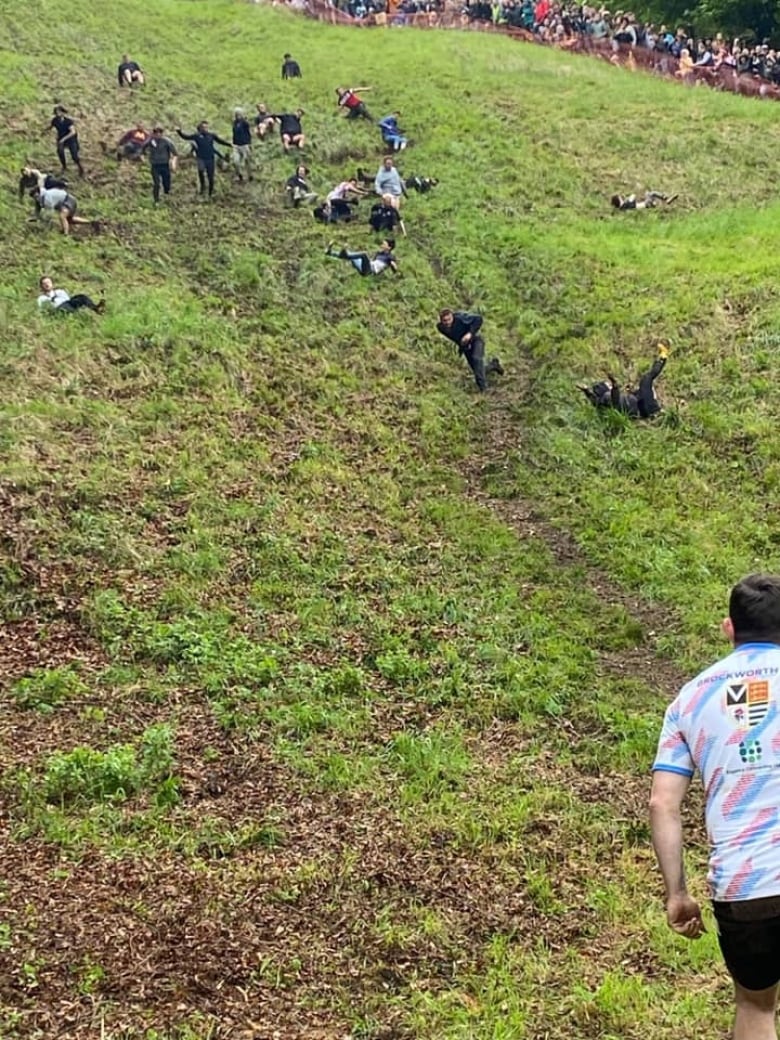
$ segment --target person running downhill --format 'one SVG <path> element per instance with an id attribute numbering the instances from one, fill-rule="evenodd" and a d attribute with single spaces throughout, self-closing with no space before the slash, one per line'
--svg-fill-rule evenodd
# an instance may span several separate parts
<path id="1" fill-rule="evenodd" d="M 148 155 L 152 177 L 153 191 L 153 201 L 158 204 L 161 185 L 165 196 L 170 195 L 172 178 L 171 173 L 176 170 L 178 153 L 174 144 L 164 133 L 161 125 L 157 124 L 153 129 L 151 136 L 143 147 L 142 152 Z"/>
<path id="2" fill-rule="evenodd" d="M 56 150 L 63 172 L 67 170 L 66 151 L 69 153 L 81 176 L 85 175 L 80 159 L 80 149 L 78 136 L 74 120 L 69 116 L 66 108 L 60 104 L 53 108 L 53 117 L 48 127 L 56 131 Z"/>
<path id="3" fill-rule="evenodd" d="M 232 161 L 239 181 L 243 182 L 244 178 L 243 173 L 245 168 L 248 182 L 252 180 L 251 138 L 252 134 L 250 124 L 242 108 L 236 108 L 233 115 L 232 132 L 233 149 L 232 154 Z"/>
<path id="4" fill-rule="evenodd" d="M 503 375 L 503 367 L 496 356 L 485 365 L 485 345 L 481 330 L 484 321 L 480 314 L 448 309 L 440 311 L 437 330 L 447 338 L 458 345 L 460 354 L 464 355 L 473 373 L 479 392 L 484 392 L 487 387 L 486 375 L 494 373 Z"/>
<path id="5" fill-rule="evenodd" d="M 348 88 L 336 87 L 335 90 L 338 100 L 338 106 L 346 109 L 346 118 L 351 119 L 363 118 L 373 122 L 373 118 L 367 109 L 365 104 L 357 94 L 358 91 L 367 92 L 372 89 L 369 87 L 362 87 Z"/>
<path id="6" fill-rule="evenodd" d="M 329 243 L 326 249 L 326 256 L 338 259 L 348 260 L 361 276 L 379 276 L 389 267 L 395 274 L 400 275 L 398 265 L 392 251 L 395 246 L 395 239 L 389 238 L 382 242 L 379 250 L 372 258 L 366 252 L 354 251 L 343 248 L 337 252 L 333 251 L 334 242 Z"/>
<path id="7" fill-rule="evenodd" d="M 586 384 L 578 384 L 577 388 L 581 390 L 595 407 L 613 409 L 633 419 L 648 419 L 658 414 L 662 410 L 655 393 L 654 383 L 665 367 L 669 354 L 669 348 L 664 344 L 660 344 L 656 358 L 649 370 L 640 377 L 638 390 L 623 392 L 614 376 L 609 373 L 607 380 L 595 383 L 590 386 Z"/>
<path id="8" fill-rule="evenodd" d="M 200 121 L 194 134 L 185 134 L 179 126 L 175 128 L 177 135 L 183 139 L 193 142 L 196 157 L 199 186 L 199 194 L 203 195 L 206 190 L 206 182 L 208 182 L 208 193 L 209 197 L 213 196 L 216 158 L 215 142 L 229 148 L 231 144 L 208 130 L 209 125 L 207 121 Z"/>

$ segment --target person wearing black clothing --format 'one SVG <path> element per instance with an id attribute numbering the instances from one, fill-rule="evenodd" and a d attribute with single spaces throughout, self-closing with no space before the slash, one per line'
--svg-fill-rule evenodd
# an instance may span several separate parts
<path id="1" fill-rule="evenodd" d="M 216 155 L 215 142 L 230 148 L 230 143 L 208 130 L 208 121 L 200 121 L 194 134 L 184 134 L 180 127 L 176 127 L 176 133 L 183 139 L 193 142 L 197 163 L 199 186 L 199 193 L 204 195 L 206 188 L 206 181 L 208 181 L 208 193 L 209 197 L 213 196 Z"/>
<path id="2" fill-rule="evenodd" d="M 484 339 L 480 333 L 483 322 L 482 316 L 474 313 L 445 309 L 440 312 L 437 330 L 447 338 L 458 345 L 459 351 L 466 359 L 474 375 L 479 392 L 484 392 L 487 386 L 486 375 L 492 373 L 503 374 L 503 369 L 498 358 L 492 358 L 486 366 L 485 361 L 485 346 Z"/>
<path id="3" fill-rule="evenodd" d="M 64 172 L 67 168 L 65 152 L 68 151 L 79 172 L 80 176 L 84 177 L 84 170 L 80 160 L 80 152 L 79 141 L 74 120 L 69 117 L 66 108 L 58 104 L 53 110 L 53 117 L 50 123 L 50 129 L 54 129 L 57 135 L 56 148 L 61 167 Z"/>
<path id="4" fill-rule="evenodd" d="M 623 392 L 614 376 L 609 375 L 608 379 L 591 385 L 579 384 L 578 387 L 596 408 L 610 408 L 623 414 L 632 419 L 648 419 L 659 413 L 662 408 L 655 395 L 654 382 L 664 369 L 669 353 L 669 347 L 660 343 L 657 356 L 650 369 L 641 376 L 638 390 Z"/>
<path id="5" fill-rule="evenodd" d="M 317 194 L 311 191 L 306 178 L 309 174 L 308 168 L 304 165 L 298 165 L 293 175 L 286 180 L 285 188 L 291 203 L 294 208 L 298 208 L 302 202 L 310 203 L 316 200 Z"/>
<path id="6" fill-rule="evenodd" d="M 118 68 L 118 83 L 119 87 L 128 86 L 132 87 L 133 84 L 144 85 L 145 80 L 143 72 L 139 64 L 124 54 Z"/>
<path id="7" fill-rule="evenodd" d="M 291 54 L 285 54 L 281 71 L 281 77 L 283 80 L 295 78 L 302 78 L 302 73 L 299 65 L 296 61 L 292 59 Z"/>
<path id="8" fill-rule="evenodd" d="M 28 192 L 33 189 L 46 190 L 53 188 L 59 188 L 67 191 L 68 183 L 65 179 L 52 176 L 29 166 L 24 166 L 21 170 L 18 187 L 19 201 L 23 200 L 25 192 Z"/>
<path id="9" fill-rule="evenodd" d="M 151 136 L 142 149 L 142 154 L 148 154 L 152 176 L 153 188 L 153 199 L 156 204 L 159 200 L 161 185 L 165 196 L 170 195 L 171 185 L 171 172 L 176 169 L 177 159 L 177 149 L 171 140 L 163 134 L 163 128 L 158 125 L 153 128 Z"/>
<path id="10" fill-rule="evenodd" d="M 291 146 L 295 146 L 302 150 L 306 141 L 302 131 L 301 118 L 304 114 L 303 109 L 297 109 L 295 113 L 274 114 L 272 118 L 280 124 L 280 134 L 283 148 L 286 153 L 290 151 Z"/>
<path id="11" fill-rule="evenodd" d="M 406 235 L 404 223 L 397 208 L 392 205 L 392 201 L 388 196 L 383 196 L 381 201 L 372 206 L 369 218 L 369 224 L 375 232 L 393 233 L 398 226 L 404 235 Z"/>
<path id="12" fill-rule="evenodd" d="M 250 124 L 241 108 L 234 109 L 232 128 L 232 161 L 239 181 L 243 182 L 244 178 L 243 173 L 246 167 L 247 179 L 251 182 L 252 176 L 251 141 L 252 133 Z"/>

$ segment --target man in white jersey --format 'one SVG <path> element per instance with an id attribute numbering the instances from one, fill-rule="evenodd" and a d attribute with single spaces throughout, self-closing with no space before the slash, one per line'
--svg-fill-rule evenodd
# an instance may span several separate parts
<path id="1" fill-rule="evenodd" d="M 706 795 L 705 816 L 710 847 L 709 885 L 722 953 L 735 987 L 734 1040 L 777 1040 L 775 1014 L 780 976 L 780 576 L 750 575 L 733 587 L 723 629 L 735 650 L 687 684 L 667 709 L 654 765 L 650 812 L 653 843 L 665 886 L 668 924 L 679 934 L 696 939 L 704 930 L 699 904 L 687 892 L 683 863 L 681 807 L 696 769 L 700 771 Z"/>

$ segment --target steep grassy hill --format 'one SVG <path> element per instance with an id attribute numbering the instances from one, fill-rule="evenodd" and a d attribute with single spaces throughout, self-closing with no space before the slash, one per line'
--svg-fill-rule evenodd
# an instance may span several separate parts
<path id="1" fill-rule="evenodd" d="M 684 675 L 720 649 L 716 625 L 729 585 L 746 570 L 777 567 L 780 393 L 775 375 L 778 261 L 774 176 L 779 108 L 665 82 L 481 33 L 333 29 L 276 9 L 217 0 L 41 0 L 0 13 L 3 135 L 0 448 L 1 800 L 0 885 L 0 1034 L 9 1040 L 297 1038 L 516 1040 L 714 1036 L 725 1030 L 729 988 L 712 934 L 690 946 L 666 932 L 645 821 L 647 772 L 663 707 Z M 170 203 L 153 208 L 147 169 L 117 164 L 100 149 L 139 119 L 192 128 L 202 117 L 226 135 L 233 106 L 305 109 L 313 183 L 320 192 L 382 156 L 373 127 L 345 123 L 334 107 L 336 83 L 371 83 L 366 99 L 377 116 L 397 107 L 416 145 L 403 155 L 402 170 L 441 178 L 433 193 L 408 199 L 400 278 L 364 279 L 323 255 L 328 233 L 305 212 L 285 209 L 281 185 L 293 168 L 275 140 L 256 148 L 260 175 L 244 187 L 222 172 L 213 203 L 197 199 L 193 164 L 182 163 Z M 104 234 L 67 237 L 29 217 L 15 193 L 18 166 L 57 164 L 46 128 L 54 101 L 65 102 L 78 119 L 88 177 L 73 182 L 82 213 L 106 220 Z M 666 416 L 649 426 L 601 419 L 572 386 L 609 368 L 632 378 L 665 338 L 673 352 L 660 386 Z M 508 373 L 484 399 L 433 324 L 441 305 L 478 307 Z M 106 315 L 44 316 L 35 311 L 40 274 L 107 301 Z M 664 212 L 613 214 L 608 195 L 651 186 L 681 194 Z M 114 69 L 127 50 L 149 71 L 145 89 L 118 91 Z M 287 50 L 303 65 L 303 81 L 281 83 L 278 69 Z M 334 235 L 341 243 L 370 244 L 363 223 Z M 697 844 L 690 869 L 702 891 L 704 846 Z"/>

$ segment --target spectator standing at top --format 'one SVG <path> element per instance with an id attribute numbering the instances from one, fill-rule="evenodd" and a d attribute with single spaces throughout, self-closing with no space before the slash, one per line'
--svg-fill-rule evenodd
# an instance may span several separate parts
<path id="1" fill-rule="evenodd" d="M 244 180 L 243 174 L 245 169 L 248 181 L 252 181 L 251 134 L 251 128 L 242 108 L 235 108 L 233 113 L 232 134 L 232 161 L 240 183 Z"/>
<path id="2" fill-rule="evenodd" d="M 481 330 L 483 322 L 482 316 L 476 313 L 446 309 L 440 312 L 437 330 L 444 336 L 458 345 L 459 351 L 466 359 L 474 375 L 476 384 L 480 392 L 484 392 L 487 387 L 486 375 L 492 373 L 503 374 L 503 369 L 498 358 L 492 358 L 486 366 L 485 361 L 485 345 Z"/>
<path id="3" fill-rule="evenodd" d="M 67 109 L 61 105 L 56 105 L 53 110 L 53 117 L 50 123 L 50 128 L 56 131 L 56 149 L 62 170 L 66 172 L 67 166 L 65 152 L 69 153 L 81 176 L 84 177 L 84 170 L 80 160 L 80 147 L 75 122 L 68 114 Z"/>
<path id="4" fill-rule="evenodd" d="M 177 149 L 171 140 L 164 135 L 162 126 L 158 124 L 153 128 L 152 135 L 143 147 L 142 151 L 148 154 L 152 176 L 153 192 L 153 199 L 155 203 L 159 202 L 160 186 L 166 196 L 170 194 L 171 188 L 171 172 L 176 170 L 177 160 Z"/>
<path id="5" fill-rule="evenodd" d="M 204 195 L 206 188 L 206 181 L 208 181 L 208 194 L 210 198 L 213 194 L 216 158 L 215 142 L 229 148 L 231 144 L 208 130 L 209 125 L 207 121 L 201 121 L 198 125 L 194 134 L 184 134 L 179 126 L 175 128 L 176 132 L 182 139 L 192 141 L 194 146 L 197 164 L 199 187 L 199 194 Z"/>
<path id="6" fill-rule="evenodd" d="M 289 153 L 291 147 L 304 148 L 305 142 L 305 137 L 302 131 L 301 117 L 305 114 L 303 110 L 299 108 L 293 113 L 274 114 L 271 118 L 280 124 L 280 134 L 284 152 Z"/>
<path id="7" fill-rule="evenodd" d="M 369 87 L 362 87 L 350 88 L 336 87 L 335 90 L 338 100 L 338 106 L 346 109 L 346 117 L 349 119 L 363 118 L 373 122 L 373 118 L 367 109 L 365 104 L 358 95 L 357 91 L 367 92 L 372 89 Z"/>
<path id="8" fill-rule="evenodd" d="M 721 627 L 734 650 L 686 684 L 666 711 L 653 770 L 650 817 L 653 846 L 664 883 L 667 924 L 679 935 L 696 940 L 705 930 L 699 904 L 688 892 L 683 859 L 683 829 L 681 811 L 694 775 L 698 769 L 706 795 L 704 814 L 710 849 L 708 879 L 720 948 L 735 989 L 734 1040 L 776 1040 L 775 1014 L 780 976 L 780 654 L 780 575 L 752 574 L 731 589 L 728 616 Z"/>
<path id="9" fill-rule="evenodd" d="M 135 84 L 140 85 L 144 85 L 145 81 L 144 73 L 138 63 L 130 59 L 126 53 L 123 57 L 118 67 L 118 83 L 119 87 L 127 86 L 131 87 Z"/>
<path id="10" fill-rule="evenodd" d="M 281 78 L 284 80 L 289 79 L 302 78 L 302 73 L 299 65 L 297 61 L 293 60 L 290 53 L 285 53 L 281 70 Z"/>
<path id="11" fill-rule="evenodd" d="M 376 194 L 383 196 L 388 195 L 393 199 L 392 203 L 396 208 L 400 208 L 400 201 L 405 192 L 404 184 L 396 167 L 392 156 L 385 156 L 376 176 L 374 184 Z"/>

